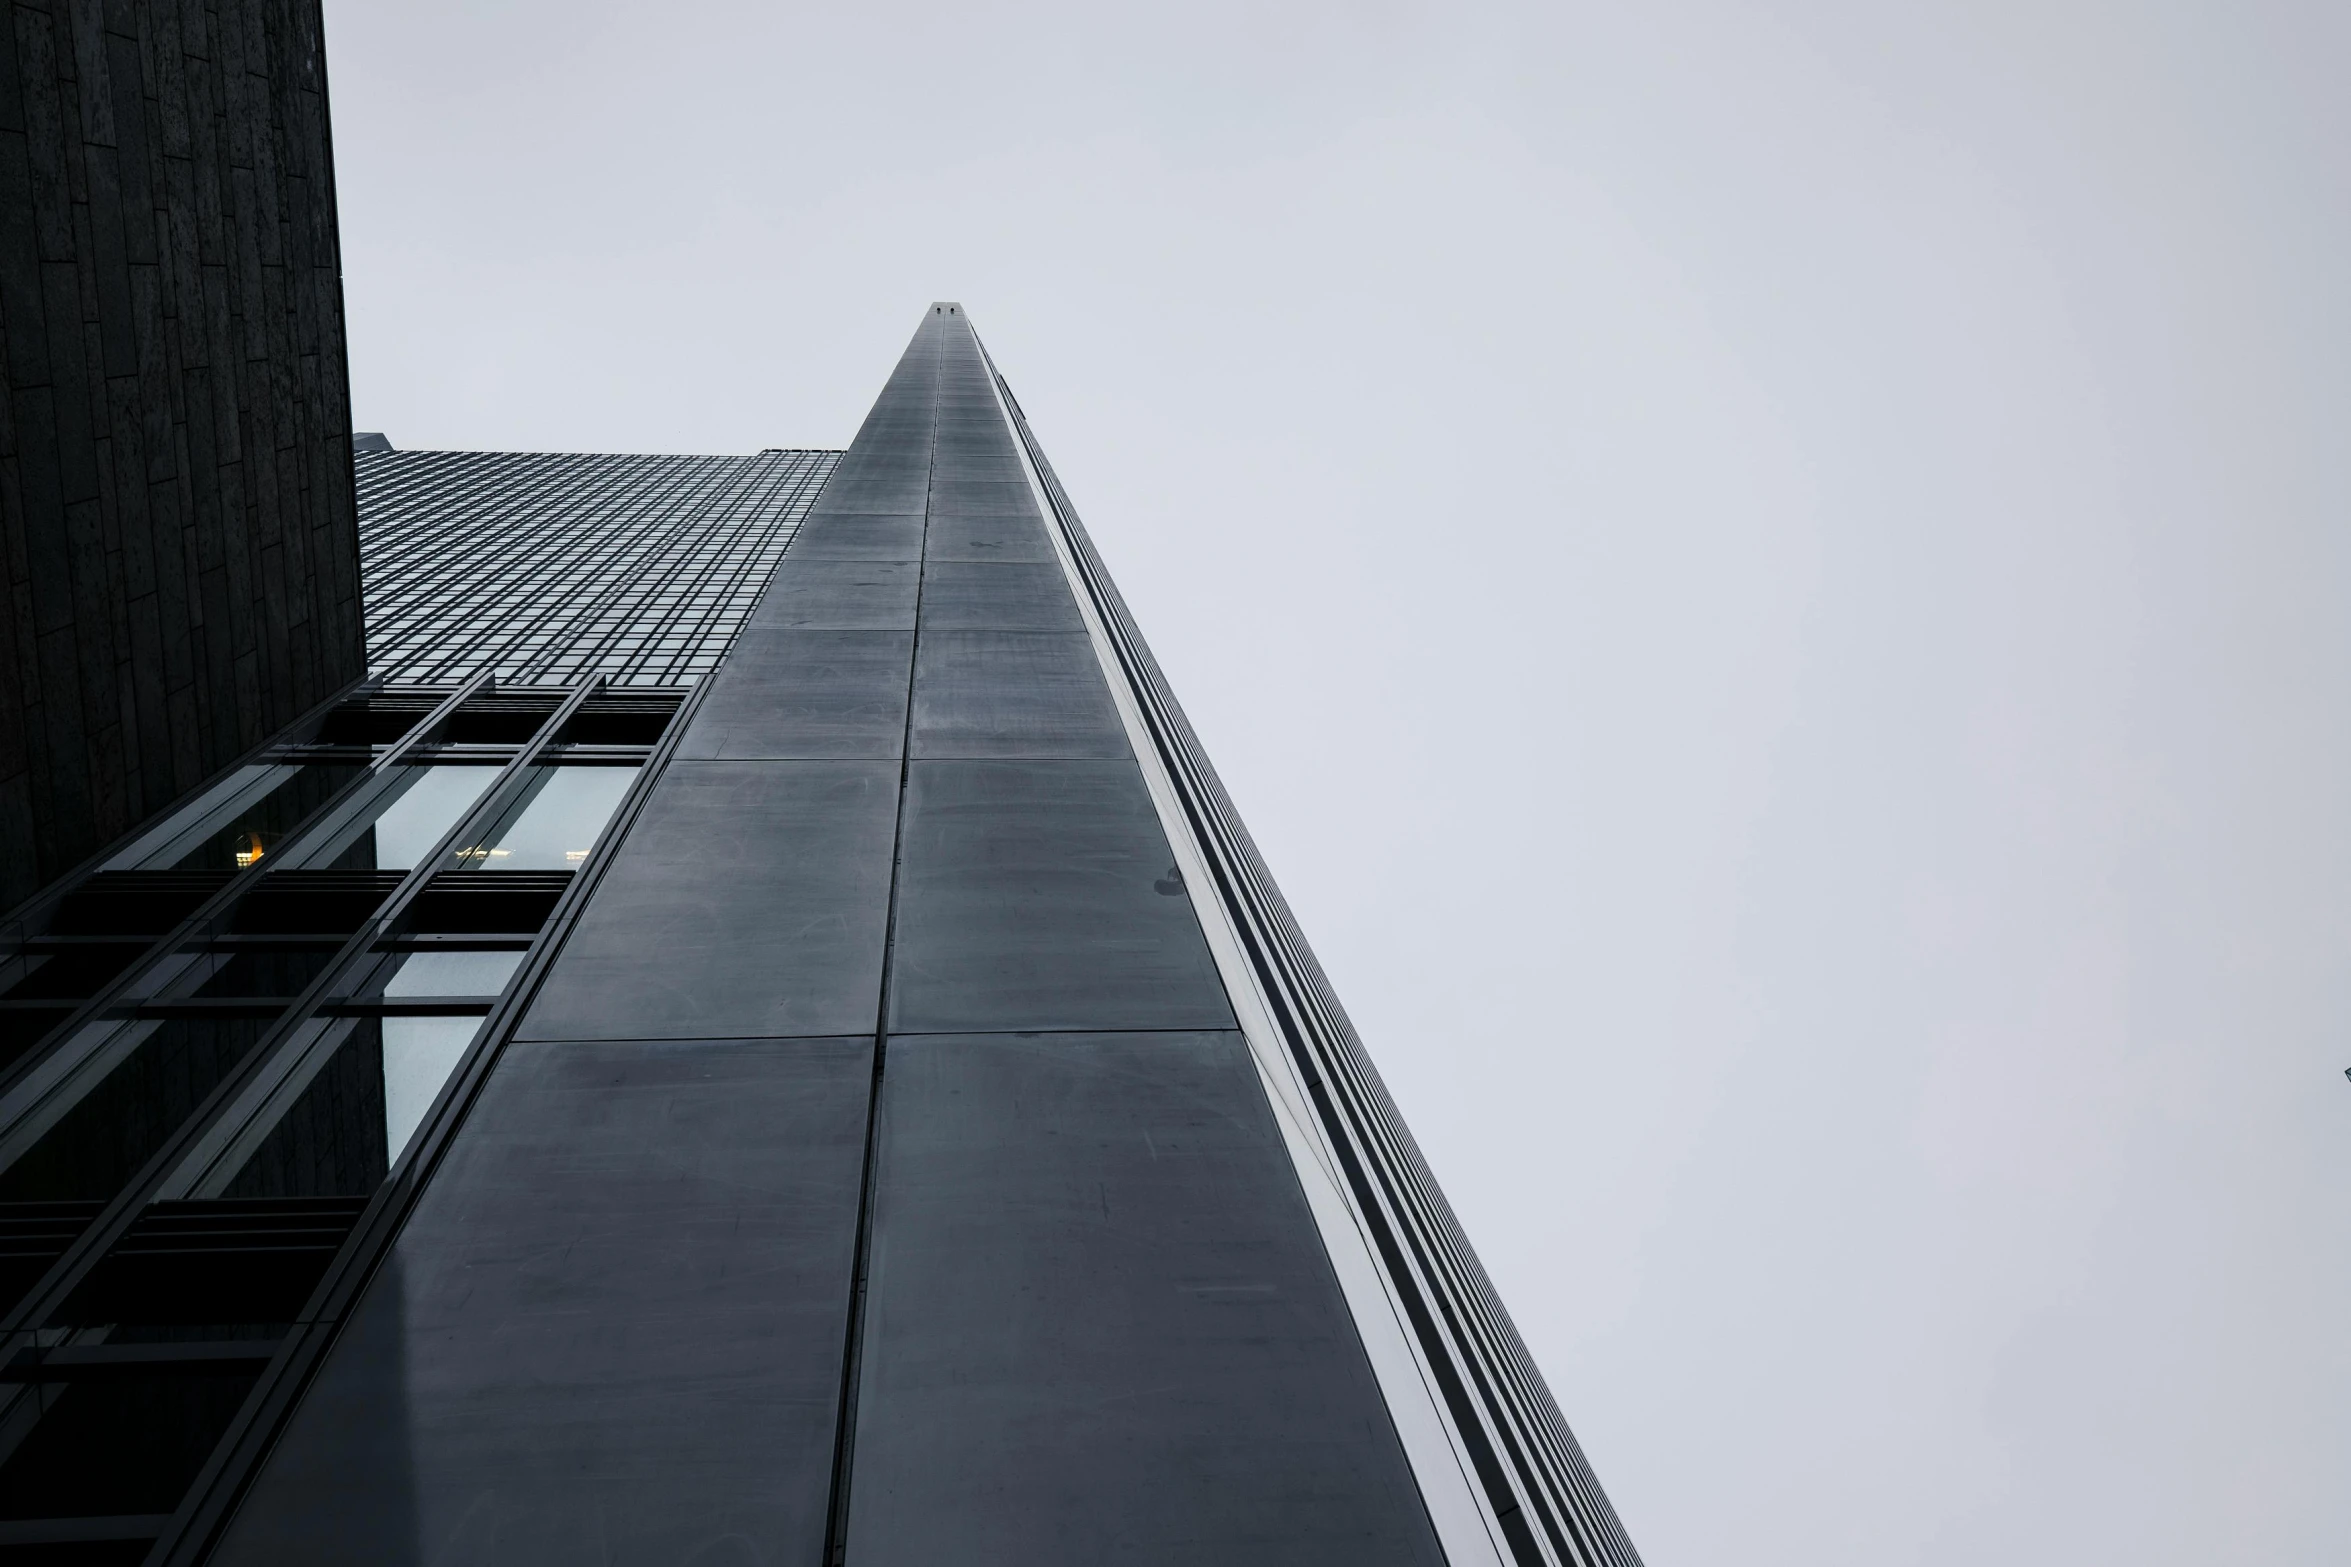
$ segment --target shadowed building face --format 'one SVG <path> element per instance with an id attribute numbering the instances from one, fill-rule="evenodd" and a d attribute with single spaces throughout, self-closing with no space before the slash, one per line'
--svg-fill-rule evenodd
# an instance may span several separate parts
<path id="1" fill-rule="evenodd" d="M 361 677 L 364 661 L 342 292 L 319 11 L 302 0 L 228 0 L 225 4 L 16 9 L 0 32 L 0 337 L 7 345 L 0 478 L 7 633 L 0 659 L 0 909 L 15 906 Z"/>

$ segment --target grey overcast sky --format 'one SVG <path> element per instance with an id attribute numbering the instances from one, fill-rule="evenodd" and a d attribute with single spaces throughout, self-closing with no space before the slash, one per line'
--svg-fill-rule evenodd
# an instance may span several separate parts
<path id="1" fill-rule="evenodd" d="M 930 299 L 960 298 L 1020 395 L 1651 1567 L 2351 1562 L 2351 519 L 2345 512 L 2351 380 L 2351 9 L 2338 3 L 1546 4 L 843 5 L 327 0 L 356 418 L 404 446 L 695 452 L 846 442 Z"/>

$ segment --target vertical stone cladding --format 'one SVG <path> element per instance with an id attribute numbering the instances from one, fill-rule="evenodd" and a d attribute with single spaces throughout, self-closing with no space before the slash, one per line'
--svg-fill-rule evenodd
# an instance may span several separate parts
<path id="1" fill-rule="evenodd" d="M 0 602 L 0 908 L 13 905 L 360 675 L 364 664 L 344 330 L 321 21 L 316 0 L 19 0 L 0 13 L 0 513 L 6 595 Z"/>

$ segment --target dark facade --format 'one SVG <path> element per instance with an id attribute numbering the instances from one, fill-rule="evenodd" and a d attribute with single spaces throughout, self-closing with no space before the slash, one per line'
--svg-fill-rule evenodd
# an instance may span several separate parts
<path id="1" fill-rule="evenodd" d="M 958 306 L 932 308 L 849 451 L 719 460 L 434 455 L 362 470 L 370 552 L 406 540 L 531 541 L 490 577 L 412 567 L 371 611 L 407 677 L 371 680 L 28 912 L 0 968 L 13 1042 L 0 1082 L 0 1545 L 114 1562 L 1091 1564 L 1105 1561 L 1638 1567 L 1634 1553 L 1328 989 L 1005 385 Z M 613 637 L 602 587 L 631 582 L 644 638 Z M 625 553 L 630 536 L 675 523 L 656 570 Z M 781 556 L 754 601 L 722 565 Z M 544 589 L 565 616 L 506 613 Z"/>
<path id="2" fill-rule="evenodd" d="M 360 677 L 363 658 L 341 293 L 320 20 L 314 0 L 142 0 L 142 4 L 19 0 L 0 17 L 0 327 L 8 385 L 0 396 L 0 518 L 8 593 L 0 617 L 0 904 L 12 906 Z"/>

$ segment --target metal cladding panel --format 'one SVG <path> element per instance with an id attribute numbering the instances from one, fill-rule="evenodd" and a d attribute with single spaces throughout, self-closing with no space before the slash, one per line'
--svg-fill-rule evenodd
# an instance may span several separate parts
<path id="1" fill-rule="evenodd" d="M 1103 1562 L 1359 1567 L 1442 1562 L 1241 1035 L 1213 1033 L 893 1037 L 883 1079 L 866 1322 L 847 1560 L 868 1567 L 1088 1567 Z"/>
<path id="2" fill-rule="evenodd" d="M 1085 628 L 1060 567 L 1055 563 L 940 561 L 927 563 L 922 582 L 922 624 L 926 631 L 1000 631 L 1082 633 Z"/>
<path id="3" fill-rule="evenodd" d="M 871 1032 L 878 1012 L 899 765 L 889 761 L 678 761 L 665 773 L 522 1026 L 521 1037 L 544 1039 L 758 1036 Z"/>
<path id="4" fill-rule="evenodd" d="M 796 631 L 757 626 L 744 631 L 691 725 L 679 755 L 699 759 L 897 758 L 903 750 L 914 638 L 911 631 L 879 630 Z"/>
<path id="5" fill-rule="evenodd" d="M 827 512 L 811 516 L 791 545 L 795 560 L 921 560 L 923 551 L 924 517 L 919 511 L 911 514 L 867 514 Z"/>
<path id="6" fill-rule="evenodd" d="M 750 625 L 780 629 L 914 629 L 920 568 L 916 562 L 838 560 L 802 560 L 778 574 Z"/>
<path id="7" fill-rule="evenodd" d="M 510 1048 L 214 1559 L 225 1564 L 338 1563 L 384 1567 L 521 1567 L 588 1562 L 816 1562 L 825 1531 L 874 1047 L 869 1039 L 561 1042 Z"/>
<path id="8" fill-rule="evenodd" d="M 989 561 L 1049 563 L 1056 559 L 1050 538 L 1034 515 L 986 514 L 934 511 L 930 517 L 927 558 L 933 561 Z"/>
<path id="9" fill-rule="evenodd" d="M 935 483 L 932 506 L 943 514 L 985 516 L 999 515 L 1038 516 L 1038 508 L 1025 479 L 1016 475 L 1010 483 L 987 480 L 941 478 Z"/>
<path id="10" fill-rule="evenodd" d="M 1085 635 L 993 630 L 932 630 L 927 625 L 917 644 L 909 752 L 918 759 L 1011 757 L 1068 758 L 1129 757 L 1131 750 L 1089 639 Z"/>
<path id="11" fill-rule="evenodd" d="M 904 477 L 865 478 L 854 474 L 837 476 L 827 488 L 834 493 L 836 506 L 872 512 L 889 512 L 910 510 L 924 503 L 925 474 L 915 473 Z"/>
<path id="12" fill-rule="evenodd" d="M 1132 760 L 916 762 L 908 770 L 888 1025 L 895 1034 L 969 1031 L 1230 1028 L 1234 1016 L 1138 770 Z"/>

